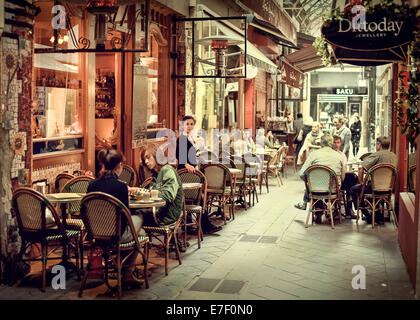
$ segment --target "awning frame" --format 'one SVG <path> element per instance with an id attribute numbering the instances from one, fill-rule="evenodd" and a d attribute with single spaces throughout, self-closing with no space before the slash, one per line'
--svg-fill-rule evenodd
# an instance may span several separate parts
<path id="1" fill-rule="evenodd" d="M 175 17 L 173 20 L 175 24 L 181 22 L 193 22 L 192 35 L 192 58 L 193 56 L 192 63 L 192 74 L 176 74 L 178 73 L 172 75 L 173 78 L 247 78 L 247 67 L 245 62 L 244 66 L 244 75 L 197 75 L 195 72 L 195 63 L 200 61 L 196 61 L 195 56 L 195 31 L 194 22 L 201 21 L 212 21 L 235 20 L 242 20 L 245 26 L 244 35 L 244 45 L 245 57 L 247 57 L 247 25 L 249 17 L 245 16 L 238 16 L 234 17 L 201 17 L 185 18 L 181 18 Z"/>

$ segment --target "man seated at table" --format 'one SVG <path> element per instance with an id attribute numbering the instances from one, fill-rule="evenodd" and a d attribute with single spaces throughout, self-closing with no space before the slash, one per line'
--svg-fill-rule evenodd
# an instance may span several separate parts
<path id="1" fill-rule="evenodd" d="M 350 192 L 352 197 L 355 209 L 357 210 L 357 200 L 360 193 L 361 193 L 363 180 L 363 170 L 368 170 L 372 167 L 379 164 L 386 163 L 390 164 L 397 168 L 398 159 L 396 154 L 388 150 L 390 145 L 390 138 L 383 136 L 376 138 L 376 152 L 368 156 L 362 161 L 361 165 L 358 170 L 358 178 L 359 184 L 354 185 L 350 188 Z M 372 217 L 366 208 L 361 210 L 365 217 L 367 223 L 372 223 Z M 370 181 L 368 181 L 365 189 L 365 193 L 370 193 L 372 190 Z M 379 223 L 383 223 L 383 217 L 379 215 L 375 214 L 375 220 Z M 364 206 L 364 200 L 360 203 Z"/>
<path id="2" fill-rule="evenodd" d="M 264 140 L 264 146 L 268 148 L 273 149 L 274 147 L 274 137 L 271 130 L 269 130 L 266 134 Z"/>
<path id="3" fill-rule="evenodd" d="M 323 165 L 328 167 L 334 170 L 340 183 L 344 178 L 344 169 L 343 162 L 341 158 L 339 153 L 332 149 L 333 142 L 333 138 L 330 134 L 326 133 L 321 138 L 321 148 L 311 152 L 300 170 L 299 175 L 303 181 L 304 179 L 306 169 L 312 165 Z M 303 200 L 304 201 L 294 206 L 297 208 L 302 210 L 306 210 L 309 199 L 308 191 L 306 189 Z M 319 222 L 320 214 L 317 218 L 317 222 Z"/>
<path id="4" fill-rule="evenodd" d="M 345 154 L 340 150 L 342 143 L 342 138 L 336 134 L 333 138 L 333 149 L 339 153 L 340 157 L 343 162 L 345 173 L 345 177 L 341 185 L 341 189 L 346 191 L 345 195 L 346 197 L 346 206 L 345 208 L 346 218 L 355 220 L 356 216 L 352 210 L 352 203 L 350 197 L 350 188 L 355 185 L 358 181 L 357 175 L 352 172 L 347 172 L 347 158 Z"/>

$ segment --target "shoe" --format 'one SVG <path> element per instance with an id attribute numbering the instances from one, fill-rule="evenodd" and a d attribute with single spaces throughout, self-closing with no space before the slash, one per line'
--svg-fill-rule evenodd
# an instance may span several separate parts
<path id="1" fill-rule="evenodd" d="M 295 208 L 302 210 L 306 210 L 307 208 L 307 203 L 303 202 L 300 203 L 295 205 L 294 204 Z"/>
<path id="2" fill-rule="evenodd" d="M 219 231 L 223 229 L 221 228 L 223 227 L 219 226 L 212 225 L 206 228 L 203 228 L 203 233 L 206 234 L 211 234 Z"/>
<path id="3" fill-rule="evenodd" d="M 122 280 L 122 287 L 124 290 L 133 289 L 140 289 L 144 281 L 140 279 L 138 279 L 131 271 L 130 273 L 124 274 Z"/>
<path id="4" fill-rule="evenodd" d="M 318 214 L 320 215 L 315 215 L 315 220 L 313 221 L 317 224 L 322 224 L 322 214 Z"/>
<path id="5" fill-rule="evenodd" d="M 186 252 L 186 248 L 184 247 L 182 242 L 180 241 L 178 241 L 178 248 L 180 252 Z M 172 238 L 170 244 L 170 250 L 176 250 L 176 247 L 174 242 Z"/>

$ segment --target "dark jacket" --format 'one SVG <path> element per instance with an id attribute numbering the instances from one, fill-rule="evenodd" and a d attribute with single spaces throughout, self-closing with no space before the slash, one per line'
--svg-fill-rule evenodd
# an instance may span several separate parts
<path id="1" fill-rule="evenodd" d="M 103 192 L 113 196 L 120 200 L 128 209 L 129 207 L 129 199 L 128 188 L 126 183 L 119 180 L 116 174 L 111 172 L 107 172 L 102 178 L 98 178 L 90 182 L 88 186 L 87 193 L 94 192 Z M 122 219 L 121 229 L 121 233 L 123 233 L 126 227 L 127 223 L 126 219 Z"/>
<path id="2" fill-rule="evenodd" d="M 178 161 L 178 170 L 184 168 L 185 168 L 185 164 L 190 164 L 188 165 L 196 166 L 197 164 L 196 155 L 197 151 L 193 144 L 188 140 L 187 136 L 183 135 L 180 135 L 177 140 L 176 145 L 177 143 L 176 152 L 176 158 Z"/>
<path id="3" fill-rule="evenodd" d="M 350 128 L 351 132 L 352 135 L 351 140 L 353 143 L 356 142 L 358 143 L 360 141 L 361 133 L 361 121 L 356 122 L 358 123 L 355 122 L 352 124 Z"/>

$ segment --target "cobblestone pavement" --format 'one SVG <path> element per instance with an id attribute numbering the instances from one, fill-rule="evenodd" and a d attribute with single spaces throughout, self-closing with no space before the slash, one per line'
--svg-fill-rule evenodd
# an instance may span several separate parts
<path id="1" fill-rule="evenodd" d="M 302 200 L 303 194 L 303 183 L 290 169 L 288 178 L 283 180 L 284 185 L 279 187 L 274 178 L 270 182 L 270 192 L 266 193 L 265 187 L 259 198 L 259 203 L 247 210 L 241 209 L 236 210 L 235 220 L 228 222 L 219 233 L 205 236 L 201 249 L 197 249 L 195 236 L 191 235 L 189 240 L 190 246 L 186 252 L 182 254 L 182 265 L 178 265 L 172 252 L 168 276 L 164 275 L 163 258 L 157 250 L 152 250 L 150 288 L 146 289 L 123 291 L 123 299 L 178 299 L 182 300 L 205 299 L 215 300 L 304 299 L 414 299 L 412 288 L 399 247 L 396 230 L 391 222 L 373 229 L 362 220 L 357 227 L 355 220 L 344 220 L 343 224 L 337 224 L 333 231 L 328 224 L 304 227 L 306 212 L 294 208 L 294 204 Z M 50 286 L 45 293 L 41 292 L 37 283 L 23 283 L 18 287 L 0 286 L 0 299 L 79 299 L 77 295 L 80 282 L 73 278 L 67 282 L 66 290 L 53 290 Z M 83 299 L 110 299 L 106 286 L 94 280 L 88 280 L 88 288 L 84 293 Z M 366 269 L 366 289 L 352 290 L 352 279 L 357 275 L 352 273 L 352 268 L 358 264 Z M 222 223 L 217 218 L 216 223 Z"/>

